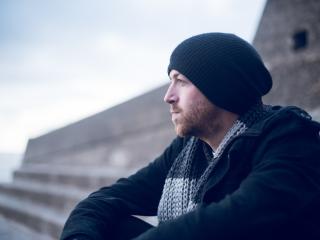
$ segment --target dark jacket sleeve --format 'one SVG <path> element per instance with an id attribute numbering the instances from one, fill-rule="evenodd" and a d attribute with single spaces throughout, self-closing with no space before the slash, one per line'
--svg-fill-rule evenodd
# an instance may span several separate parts
<path id="1" fill-rule="evenodd" d="M 149 230 L 136 238 L 134 240 L 160 240 L 164 239 L 168 240 L 181 239 L 187 240 L 196 239 L 200 239 L 204 240 L 209 239 L 221 240 L 232 239 L 269 239 L 264 237 L 295 219 L 302 222 L 305 220 L 297 218 L 304 216 L 300 214 L 313 202 L 319 202 L 320 184 L 320 146 L 319 137 L 314 136 L 307 136 L 307 134 L 293 134 L 282 138 L 273 139 L 264 145 L 264 149 L 260 155 L 256 157 L 252 171 L 242 182 L 239 188 L 219 202 L 200 205 L 197 209 L 174 220 L 166 222 L 155 228 Z M 303 226 L 292 226 L 290 230 L 293 236 L 295 229 Z M 287 235 L 282 239 L 297 239 Z M 311 239 L 307 237 L 302 239 Z"/>
<path id="2" fill-rule="evenodd" d="M 116 183 L 109 187 L 105 187 L 93 193 L 87 198 L 79 203 L 71 213 L 65 225 L 60 240 L 79 238 L 97 240 L 104 239 L 122 217 L 130 215 L 142 215 L 149 216 L 156 215 L 158 203 L 160 198 L 167 173 L 173 161 L 183 146 L 183 138 L 176 138 L 164 152 L 164 153 L 148 165 L 127 178 L 121 178 Z"/>

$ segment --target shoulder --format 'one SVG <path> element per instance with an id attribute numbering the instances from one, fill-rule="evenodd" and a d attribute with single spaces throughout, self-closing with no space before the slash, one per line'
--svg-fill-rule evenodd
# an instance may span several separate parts
<path id="1" fill-rule="evenodd" d="M 297 158 L 298 156 L 309 157 L 312 155 L 320 155 L 320 138 L 319 134 L 320 130 L 320 124 L 317 122 L 312 120 L 311 116 L 305 111 L 296 107 L 276 107 L 272 107 L 269 116 L 262 121 L 254 125 L 252 131 L 255 131 L 257 138 L 254 139 L 257 149 L 255 156 L 260 160 L 265 156 L 287 156 L 291 158 Z"/>
<path id="2" fill-rule="evenodd" d="M 310 115 L 304 110 L 300 108 L 293 106 L 284 107 L 278 106 L 269 106 L 269 113 L 266 118 L 252 126 L 251 132 L 252 131 L 256 132 L 259 136 L 259 134 L 264 136 L 272 134 L 274 137 L 278 136 L 278 137 L 290 134 L 293 134 L 298 132 L 306 134 L 310 134 L 319 136 L 320 127 L 320 123 L 314 121 Z"/>

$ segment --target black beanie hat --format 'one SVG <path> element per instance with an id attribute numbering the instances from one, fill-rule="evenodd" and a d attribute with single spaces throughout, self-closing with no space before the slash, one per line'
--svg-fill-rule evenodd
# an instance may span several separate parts
<path id="1" fill-rule="evenodd" d="M 170 58 L 170 62 L 168 68 L 168 75 L 172 69 L 177 70 L 188 78 L 212 103 L 224 109 L 234 113 L 241 114 L 245 113 L 251 106 L 261 101 L 261 97 L 267 93 L 272 88 L 272 79 L 270 74 L 264 65 L 259 55 L 256 51 L 249 43 L 233 34 L 223 33 L 204 33 L 187 39 L 178 45 L 174 50 Z"/>

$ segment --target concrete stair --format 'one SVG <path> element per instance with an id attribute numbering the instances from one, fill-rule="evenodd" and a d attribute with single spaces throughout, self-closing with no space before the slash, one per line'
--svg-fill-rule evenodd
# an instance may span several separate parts
<path id="1" fill-rule="evenodd" d="M 46 240 L 52 240 L 55 238 L 50 237 L 46 234 L 41 234 L 43 233 L 36 232 L 25 226 L 2 216 L 0 216 L 0 239 L 3 240 L 17 240 L 15 239 L 22 240 L 33 240 L 37 239 Z"/>
<path id="2" fill-rule="evenodd" d="M 38 206 L 50 208 L 54 211 L 58 211 L 63 213 L 68 211 L 70 208 L 74 207 L 79 200 L 84 198 L 88 193 L 84 191 L 80 191 L 73 188 L 69 188 L 61 186 L 49 186 L 34 183 L 30 184 L 26 183 L 15 183 L 11 184 L 4 184 L 0 185 L 0 190 L 3 196 L 11 198 L 18 197 L 18 199 L 26 203 L 34 204 Z"/>
<path id="3" fill-rule="evenodd" d="M 115 168 L 105 168 L 75 167 L 66 165 L 62 167 L 57 166 L 45 165 L 33 165 L 29 164 L 22 168 L 15 171 L 13 175 L 14 177 L 14 182 L 17 182 L 21 183 L 25 182 L 38 183 L 50 185 L 62 185 L 63 187 L 78 188 L 84 190 L 88 190 L 92 191 L 96 188 L 112 184 L 115 180 L 121 176 L 125 177 L 134 172 L 134 169 L 130 170 L 119 169 Z"/>
<path id="4" fill-rule="evenodd" d="M 18 223 L 20 223 L 38 233 L 42 233 L 53 239 L 58 239 L 63 223 L 65 220 L 65 214 L 62 213 L 43 206 L 37 205 L 36 203 L 26 202 L 22 200 L 15 197 L 5 196 L 7 195 L 0 195 L 0 210 L 2 216 Z"/>
<path id="5" fill-rule="evenodd" d="M 79 201 L 83 199 L 92 192 L 103 186 L 109 185 L 115 181 L 120 176 L 125 176 L 129 174 L 129 171 L 115 170 L 88 169 L 84 170 L 67 168 L 61 168 L 49 166 L 29 166 L 29 167 L 18 169 L 14 174 L 14 180 L 12 183 L 0 184 L 0 212 L 2 216 L 27 227 L 37 233 L 43 234 L 52 239 L 58 239 L 62 229 L 63 225 L 71 211 Z"/>

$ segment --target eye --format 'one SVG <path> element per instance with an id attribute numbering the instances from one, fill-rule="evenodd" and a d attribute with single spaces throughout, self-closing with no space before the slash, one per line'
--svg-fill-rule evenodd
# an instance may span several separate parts
<path id="1" fill-rule="evenodd" d="M 187 81 L 186 81 L 182 79 L 177 79 L 177 83 L 180 85 L 185 86 L 183 85 L 187 85 Z"/>

